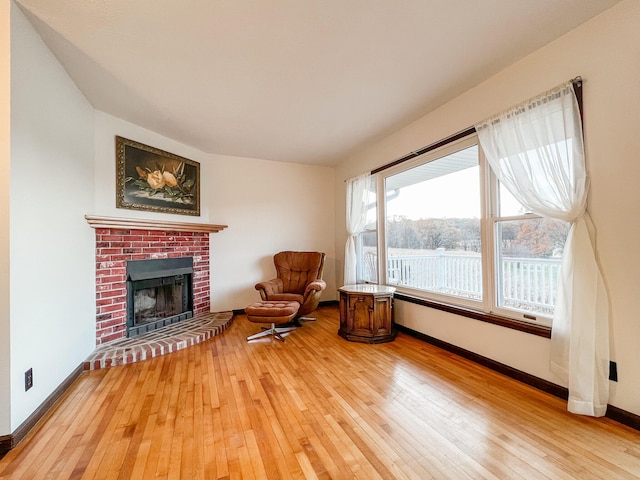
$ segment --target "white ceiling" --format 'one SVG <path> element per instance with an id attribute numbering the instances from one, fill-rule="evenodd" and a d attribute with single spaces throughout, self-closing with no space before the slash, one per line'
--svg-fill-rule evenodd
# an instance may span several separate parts
<path id="1" fill-rule="evenodd" d="M 618 2 L 617 0 L 145 0 L 18 0 L 19 5 L 48 45 L 95 108 L 206 152 L 319 165 L 332 165 L 350 153 L 415 120 Z"/>

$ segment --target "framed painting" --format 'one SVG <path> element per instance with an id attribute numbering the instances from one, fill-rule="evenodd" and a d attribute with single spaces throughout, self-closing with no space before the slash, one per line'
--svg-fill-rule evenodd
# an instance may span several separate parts
<path id="1" fill-rule="evenodd" d="M 200 216 L 200 163 L 120 136 L 116 136 L 116 163 L 117 167 L 116 184 L 116 207 L 156 212 Z"/>

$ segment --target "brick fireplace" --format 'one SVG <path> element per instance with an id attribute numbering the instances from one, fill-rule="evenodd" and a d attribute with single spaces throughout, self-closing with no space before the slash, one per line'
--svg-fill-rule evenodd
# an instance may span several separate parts
<path id="1" fill-rule="evenodd" d="M 193 257 L 193 316 L 210 312 L 210 264 L 209 233 L 216 232 L 227 227 L 219 225 L 179 223 L 175 222 L 142 221 L 104 217 L 92 217 L 86 216 L 87 220 L 96 231 L 96 344 L 101 345 L 127 336 L 127 262 L 133 260 L 142 260 Z"/>

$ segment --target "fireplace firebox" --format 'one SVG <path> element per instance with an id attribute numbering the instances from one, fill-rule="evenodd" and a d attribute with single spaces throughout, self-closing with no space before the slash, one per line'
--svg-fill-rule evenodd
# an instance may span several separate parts
<path id="1" fill-rule="evenodd" d="M 127 336 L 132 337 L 193 317 L 193 257 L 188 257 L 177 258 L 136 260 L 127 262 Z"/>

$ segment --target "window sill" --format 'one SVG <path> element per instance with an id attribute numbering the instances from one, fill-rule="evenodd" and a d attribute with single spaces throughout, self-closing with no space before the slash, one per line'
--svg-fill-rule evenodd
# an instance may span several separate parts
<path id="1" fill-rule="evenodd" d="M 493 324 L 535 335 L 547 338 L 551 338 L 551 328 L 546 326 L 538 325 L 493 314 L 486 313 L 425 299 L 397 292 L 393 295 L 395 299 L 440 310 L 450 313 L 471 318 Z"/>

